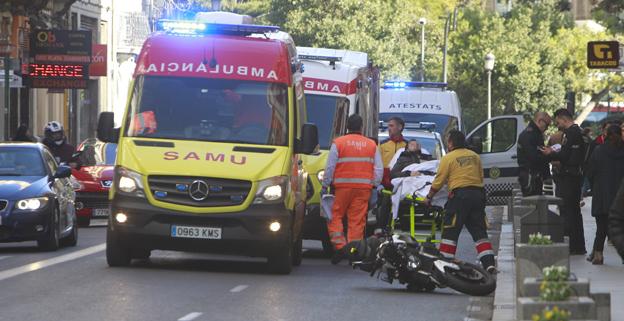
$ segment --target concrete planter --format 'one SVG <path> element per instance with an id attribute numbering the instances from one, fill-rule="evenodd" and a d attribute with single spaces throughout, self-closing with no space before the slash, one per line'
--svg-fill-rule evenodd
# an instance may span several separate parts
<path id="1" fill-rule="evenodd" d="M 544 309 L 556 306 L 560 309 L 569 311 L 571 314 L 570 320 L 596 320 L 596 304 L 590 297 L 570 297 L 567 301 L 551 302 L 540 301 L 540 298 L 530 297 L 517 298 L 517 304 L 516 311 L 518 320 L 531 320 L 534 314 L 541 314 Z"/>
<path id="2" fill-rule="evenodd" d="M 516 252 L 515 270 L 516 272 L 516 297 L 522 297 L 520 292 L 523 288 L 523 283 L 525 278 L 541 278 L 543 268 L 551 266 L 563 266 L 570 271 L 569 256 L 569 246 L 565 243 L 554 243 L 550 245 L 531 245 L 522 243 L 515 246 Z"/>
<path id="3" fill-rule="evenodd" d="M 542 282 L 541 278 L 530 277 L 524 279 L 523 286 L 520 292 L 520 296 L 525 297 L 540 297 L 540 287 Z M 589 280 L 584 278 L 578 279 L 571 279 L 566 282 L 570 287 L 571 289 L 572 296 L 583 297 L 590 297 L 590 287 Z"/>
<path id="4" fill-rule="evenodd" d="M 596 305 L 597 315 L 597 319 L 601 321 L 611 321 L 611 303 L 610 305 L 611 293 L 593 293 L 589 296 L 595 301 Z"/>

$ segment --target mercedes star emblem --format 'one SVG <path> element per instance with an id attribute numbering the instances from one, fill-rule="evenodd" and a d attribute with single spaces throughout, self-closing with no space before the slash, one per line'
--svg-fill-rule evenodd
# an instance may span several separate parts
<path id="1" fill-rule="evenodd" d="M 189 195 L 193 200 L 197 201 L 201 201 L 205 200 L 208 196 L 209 192 L 209 187 L 207 183 L 201 180 L 196 180 L 194 181 L 193 181 L 188 190 Z"/>

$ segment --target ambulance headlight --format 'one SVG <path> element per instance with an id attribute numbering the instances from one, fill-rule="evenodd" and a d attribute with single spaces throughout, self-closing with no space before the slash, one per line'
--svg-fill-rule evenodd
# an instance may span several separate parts
<path id="1" fill-rule="evenodd" d="M 278 176 L 262 180 L 258 182 L 258 187 L 253 204 L 268 204 L 277 203 L 282 202 L 287 191 L 288 183 L 289 182 L 288 177 L 284 176 Z"/>
<path id="2" fill-rule="evenodd" d="M 135 195 L 133 196 L 145 197 L 144 190 L 142 180 L 142 175 L 138 173 L 122 167 L 117 167 L 115 174 L 117 178 L 117 188 L 121 193 Z"/>

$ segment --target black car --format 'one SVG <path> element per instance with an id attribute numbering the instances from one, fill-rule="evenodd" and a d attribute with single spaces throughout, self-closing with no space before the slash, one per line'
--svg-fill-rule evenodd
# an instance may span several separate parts
<path id="1" fill-rule="evenodd" d="M 0 242 L 37 241 L 40 249 L 45 250 L 56 250 L 61 245 L 76 246 L 78 233 L 77 221 L 74 204 L 75 194 L 70 181 L 71 169 L 66 166 L 59 166 L 47 148 L 41 144 L 25 143 L 0 143 Z"/>

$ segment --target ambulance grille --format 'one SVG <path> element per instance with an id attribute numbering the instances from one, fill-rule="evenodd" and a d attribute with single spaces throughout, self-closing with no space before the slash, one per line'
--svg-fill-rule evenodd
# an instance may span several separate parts
<path id="1" fill-rule="evenodd" d="M 189 206 L 210 207 L 235 206 L 240 205 L 246 200 L 250 192 L 252 185 L 250 181 L 215 178 L 184 176 L 149 176 L 148 179 L 149 188 L 154 198 L 159 201 L 176 204 Z M 196 198 L 191 197 L 190 188 L 196 182 L 203 182 L 202 186 L 207 187 L 207 192 L 205 196 L 201 193 L 192 195 Z"/>

